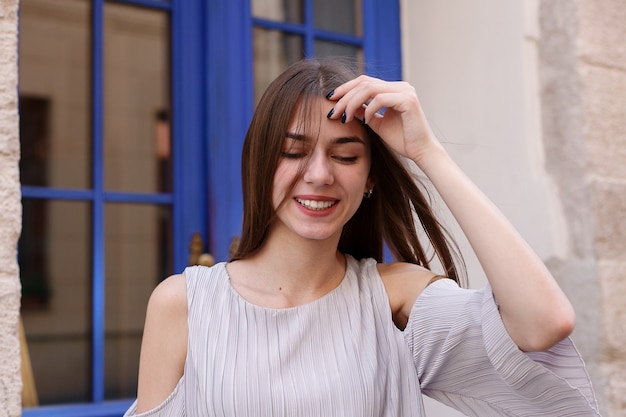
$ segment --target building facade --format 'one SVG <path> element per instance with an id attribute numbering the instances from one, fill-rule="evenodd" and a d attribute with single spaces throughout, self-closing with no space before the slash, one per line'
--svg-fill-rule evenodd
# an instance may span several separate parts
<path id="1" fill-rule="evenodd" d="M 71 404 L 105 415 L 118 415 L 133 395 L 137 353 L 147 297 L 159 278 L 187 264 L 192 235 L 199 237 L 200 252 L 209 251 L 223 260 L 239 226 L 238 151 L 253 105 L 264 85 L 289 62 L 301 56 L 339 54 L 351 56 L 367 70 L 389 79 L 405 79 L 414 85 L 436 134 L 470 177 L 492 198 L 547 264 L 574 304 L 578 319 L 573 338 L 587 364 L 603 416 L 626 416 L 626 214 L 626 27 L 626 4 L 618 0 L 531 0 L 510 5 L 493 0 L 464 3 L 425 0 L 328 2 L 303 0 L 301 9 L 282 1 L 173 1 L 1 0 L 0 5 L 0 237 L 0 410 L 0 415 L 65 415 Z M 41 407 L 23 408 L 18 327 L 22 318 Z M 462 239 L 471 287 L 482 286 L 485 277 Z M 456 412 L 429 401 L 428 415 L 459 416 Z"/>

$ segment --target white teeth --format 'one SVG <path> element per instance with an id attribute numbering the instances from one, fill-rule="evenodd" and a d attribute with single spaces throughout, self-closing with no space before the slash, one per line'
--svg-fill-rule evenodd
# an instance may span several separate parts
<path id="1" fill-rule="evenodd" d="M 304 200 L 296 197 L 296 201 L 303 206 L 309 209 L 314 210 L 322 210 L 327 209 L 331 207 L 336 204 L 336 201 L 326 201 L 308 200 Z"/>

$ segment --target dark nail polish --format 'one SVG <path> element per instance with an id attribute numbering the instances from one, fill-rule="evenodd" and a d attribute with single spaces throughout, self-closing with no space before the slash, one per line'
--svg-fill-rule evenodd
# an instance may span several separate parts
<path id="1" fill-rule="evenodd" d="M 345 112 L 342 115 L 341 119 L 341 123 L 345 123 L 346 121 L 347 116 Z"/>
<path id="2" fill-rule="evenodd" d="M 335 90 L 334 89 L 330 91 L 326 96 L 327 99 L 330 99 L 334 94 Z"/>
<path id="3" fill-rule="evenodd" d="M 327 117 L 328 118 L 332 117 L 332 116 L 334 113 L 334 108 L 335 107 L 331 108 L 332 109 L 328 112 Z"/>

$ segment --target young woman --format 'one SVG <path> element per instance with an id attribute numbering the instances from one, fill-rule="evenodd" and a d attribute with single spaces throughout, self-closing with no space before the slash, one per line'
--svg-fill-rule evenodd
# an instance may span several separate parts
<path id="1" fill-rule="evenodd" d="M 583 363 L 568 337 L 575 324 L 573 308 L 544 265 L 492 203 L 469 181 L 434 137 L 413 88 L 404 82 L 388 82 L 365 76 L 357 77 L 337 61 L 304 60 L 291 66 L 270 85 L 258 106 L 245 140 L 242 161 L 244 217 L 240 246 L 232 261 L 211 267 L 192 267 L 157 286 L 149 302 L 140 361 L 138 398 L 126 415 L 152 416 L 425 416 L 421 394 L 426 394 L 472 416 L 548 416 L 600 415 Z M 479 291 L 459 288 L 461 268 L 455 265 L 454 248 L 400 156 L 414 162 L 434 185 L 466 235 L 488 278 L 489 285 Z M 396 262 L 383 263 L 383 244 L 391 250 Z M 433 253 L 443 271 L 431 271 Z"/>

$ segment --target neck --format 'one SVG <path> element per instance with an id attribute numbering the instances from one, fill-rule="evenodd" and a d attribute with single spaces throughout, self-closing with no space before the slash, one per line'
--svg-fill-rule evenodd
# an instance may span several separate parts
<path id="1" fill-rule="evenodd" d="M 343 255 L 337 252 L 337 239 L 331 239 L 322 241 L 301 239 L 290 239 L 283 236 L 269 239 L 256 257 L 260 265 L 268 265 L 272 277 L 288 286 L 305 290 L 312 290 L 325 287 L 331 278 L 337 276 L 341 279 L 345 270 L 345 261 Z"/>
<path id="2" fill-rule="evenodd" d="M 236 261 L 229 265 L 229 272 L 233 286 L 246 298 L 253 303 L 270 307 L 287 307 L 304 304 L 319 298 L 337 287 L 341 282 L 345 273 L 345 257 L 337 251 L 338 237 L 326 240 L 291 239 L 287 236 L 271 235 L 260 251 L 250 258 L 240 261 Z"/>

